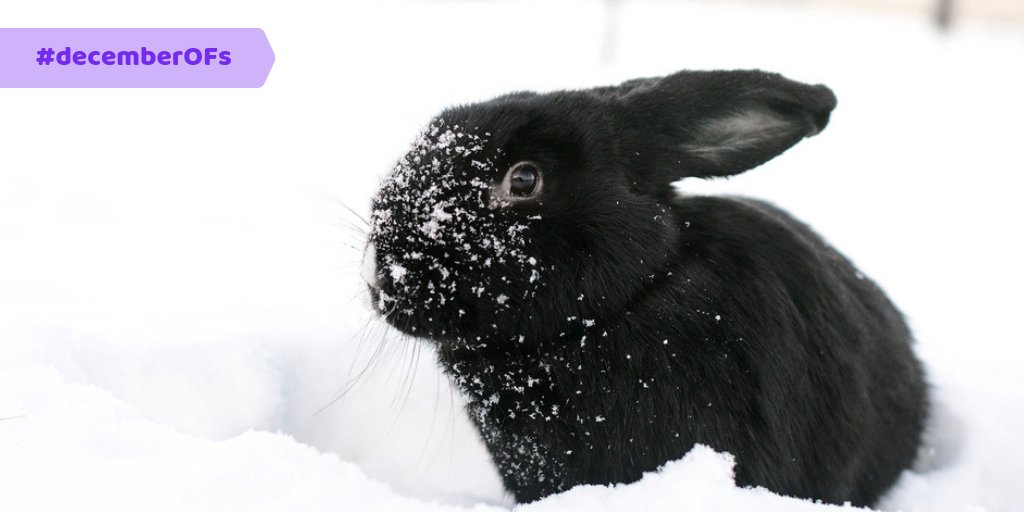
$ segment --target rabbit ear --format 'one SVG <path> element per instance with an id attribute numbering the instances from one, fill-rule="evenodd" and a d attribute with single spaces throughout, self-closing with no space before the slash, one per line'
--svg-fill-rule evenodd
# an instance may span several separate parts
<path id="1" fill-rule="evenodd" d="M 786 79 L 780 75 L 756 71 L 685 71 L 661 78 L 632 80 L 619 86 L 596 89 L 595 94 L 609 100 L 613 108 L 612 121 L 622 143 L 621 151 L 633 173 L 637 188 L 654 193 L 665 193 L 672 182 L 685 177 L 717 177 L 734 175 L 764 163 L 803 139 L 816 134 L 825 127 L 836 102 L 834 94 L 825 86 L 803 84 Z"/>

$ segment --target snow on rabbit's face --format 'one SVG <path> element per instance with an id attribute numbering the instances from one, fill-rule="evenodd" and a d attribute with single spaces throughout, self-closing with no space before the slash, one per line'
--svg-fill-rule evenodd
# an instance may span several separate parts
<path id="1" fill-rule="evenodd" d="M 490 133 L 439 120 L 427 127 L 384 181 L 371 206 L 371 230 L 363 270 L 375 308 L 390 324 L 409 334 L 434 338 L 449 338 L 485 335 L 498 328 L 492 321 L 495 316 L 518 312 L 518 304 L 533 293 L 541 271 L 536 259 L 529 254 L 529 218 L 507 207 L 516 201 L 508 196 L 510 170 L 501 165 L 501 150 L 489 143 Z M 520 197 L 523 190 L 523 165 L 514 170 Z"/>

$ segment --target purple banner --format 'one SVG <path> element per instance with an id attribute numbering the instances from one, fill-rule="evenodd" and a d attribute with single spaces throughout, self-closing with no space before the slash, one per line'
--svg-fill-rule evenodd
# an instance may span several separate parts
<path id="1" fill-rule="evenodd" d="M 83 28 L 71 29 L 48 28 L 44 29 L 2 28 L 0 32 L 0 87 L 49 88 L 254 88 L 263 86 L 276 57 L 263 30 L 254 28 L 114 29 Z"/>

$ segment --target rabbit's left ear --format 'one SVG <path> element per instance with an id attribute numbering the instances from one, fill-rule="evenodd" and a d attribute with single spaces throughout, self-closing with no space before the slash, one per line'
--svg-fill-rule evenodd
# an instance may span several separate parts
<path id="1" fill-rule="evenodd" d="M 756 71 L 685 71 L 661 78 L 633 80 L 616 87 L 601 88 L 593 91 L 609 101 L 613 128 L 619 135 L 621 154 L 631 172 L 637 189 L 652 193 L 667 193 L 672 182 L 685 177 L 713 177 L 734 175 L 764 163 L 791 147 L 805 137 L 815 135 L 827 125 L 830 113 L 837 103 L 834 94 L 825 86 L 804 84 L 786 79 L 780 75 Z"/>

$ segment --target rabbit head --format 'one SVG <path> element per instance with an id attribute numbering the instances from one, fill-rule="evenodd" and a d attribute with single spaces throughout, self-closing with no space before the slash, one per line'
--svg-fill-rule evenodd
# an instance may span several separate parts
<path id="1" fill-rule="evenodd" d="M 763 163 L 825 127 L 836 99 L 825 86 L 811 86 L 759 71 L 686 71 L 660 78 L 632 80 L 617 86 L 542 94 L 518 93 L 446 110 L 433 120 L 383 183 L 373 202 L 365 274 L 375 306 L 387 321 L 403 332 L 445 343 L 537 343 L 555 336 L 564 322 L 585 322 L 625 312 L 677 251 L 679 231 L 665 204 L 673 196 L 672 182 L 685 177 L 716 177 L 733 175 Z"/>

